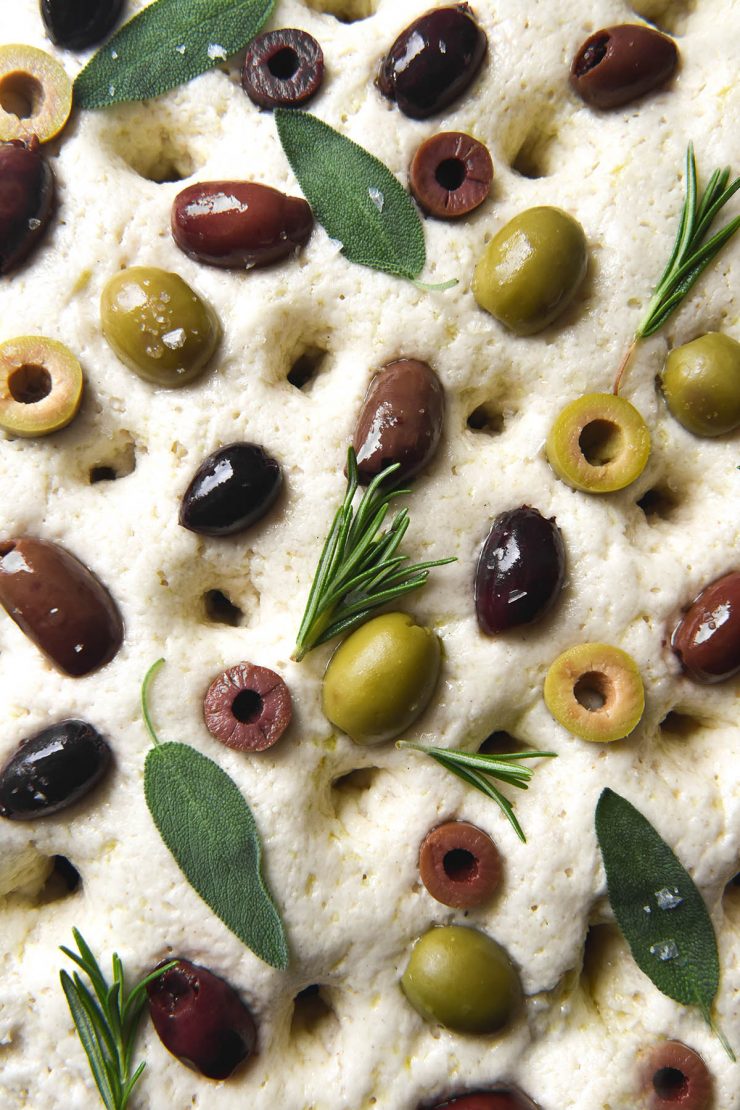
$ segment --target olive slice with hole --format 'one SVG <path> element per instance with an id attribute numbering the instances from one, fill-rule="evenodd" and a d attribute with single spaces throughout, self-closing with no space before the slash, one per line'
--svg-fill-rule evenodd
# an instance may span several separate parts
<path id="1" fill-rule="evenodd" d="M 430 830 L 422 842 L 419 853 L 419 870 L 422 881 L 431 896 L 443 904 L 455 908 L 470 909 L 487 903 L 499 887 L 502 874 L 502 866 L 499 853 L 491 837 L 478 827 L 466 821 L 448 821 Z"/>
<path id="2" fill-rule="evenodd" d="M 83 377 L 80 364 L 71 352 L 61 342 L 40 336 L 24 336 L 0 343 L 0 429 L 15 435 L 30 438 L 47 435 L 66 427 L 78 413 L 83 389 Z"/>
<path id="3" fill-rule="evenodd" d="M 646 465 L 650 452 L 650 433 L 641 415 L 629 402 L 619 396 L 595 393 L 582 396 L 566 405 L 555 420 L 546 443 L 546 454 L 551 466 L 559 478 L 575 489 L 593 493 L 607 493 L 622 489 L 637 479 Z"/>
<path id="4" fill-rule="evenodd" d="M 493 175 L 493 164 L 487 148 L 471 136 L 461 132 L 441 132 L 425 140 L 416 151 L 410 166 L 410 189 L 418 204 L 429 214 L 441 219 L 453 219 L 467 214 L 483 203 L 490 191 Z"/>
<path id="5" fill-rule="evenodd" d="M 544 683 L 544 700 L 552 716 L 575 736 L 587 741 L 606 743 L 626 737 L 640 721 L 644 708 L 644 690 L 639 670 L 633 659 L 621 649 L 603 643 L 583 643 L 564 651 L 551 665 Z"/>
<path id="6" fill-rule="evenodd" d="M 0 45 L 0 140 L 29 139 L 35 135 L 41 143 L 47 142 L 60 132 L 68 120 L 72 106 L 72 84 L 63 67 L 50 55 L 34 47 L 20 44 Z"/>
<path id="7" fill-rule="evenodd" d="M 642 1070 L 642 1090 L 647 1097 L 649 1110 L 669 1110 L 673 1107 L 680 1107 L 684 1110 L 708 1110 L 714 1105 L 712 1076 L 702 1058 L 691 1048 L 679 1041 L 669 1040 L 654 1045 Z"/>

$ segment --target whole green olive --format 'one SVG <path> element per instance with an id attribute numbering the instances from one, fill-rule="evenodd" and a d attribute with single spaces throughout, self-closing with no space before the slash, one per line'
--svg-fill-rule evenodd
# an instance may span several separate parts
<path id="1" fill-rule="evenodd" d="M 572 216 L 558 208 L 543 206 L 521 212 L 506 224 L 491 240 L 476 267 L 472 287 L 477 303 L 517 335 L 529 335 L 541 330 L 557 318 L 574 297 L 585 275 L 587 266 L 587 245 L 582 227 Z"/>
<path id="2" fill-rule="evenodd" d="M 662 377 L 662 386 L 670 412 L 687 430 L 699 436 L 712 437 L 734 431 L 740 424 L 740 343 L 725 334 L 711 332 L 669 352 Z"/>
<path id="3" fill-rule="evenodd" d="M 134 267 L 119 272 L 107 282 L 101 297 L 101 322 L 104 335 L 118 357 L 138 376 L 157 385 L 169 388 L 182 386 L 199 376 L 215 351 L 221 336 L 221 327 L 214 310 L 177 274 L 150 267 Z"/>
<path id="4" fill-rule="evenodd" d="M 389 740 L 403 732 L 423 711 L 431 698 L 437 679 L 440 663 L 440 642 L 431 630 L 416 625 L 408 614 L 393 612 L 376 617 L 355 630 L 339 647 L 330 660 L 323 681 L 323 709 L 329 720 L 349 735 L 356 743 L 370 745 Z"/>
<path id="5" fill-rule="evenodd" d="M 490 937 L 474 929 L 460 926 L 434 927 L 417 941 L 401 981 L 402 988 L 408 1000 L 426 1021 L 440 1024 L 456 1032 L 484 1034 L 496 1032 L 508 1022 L 520 999 L 521 991 L 518 975 L 504 949 Z"/>

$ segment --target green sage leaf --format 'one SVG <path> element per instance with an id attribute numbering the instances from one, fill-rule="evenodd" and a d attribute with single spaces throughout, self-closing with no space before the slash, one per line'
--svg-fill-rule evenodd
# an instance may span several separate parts
<path id="1" fill-rule="evenodd" d="M 284 969 L 288 963 L 288 950 L 282 921 L 266 887 L 261 872 L 261 843 L 252 812 L 234 782 L 217 764 L 188 745 L 168 741 L 149 750 L 145 765 L 145 795 L 149 809 L 162 838 L 189 882 L 212 910 L 255 954 L 273 967 Z"/>
<path id="2" fill-rule="evenodd" d="M 426 260 L 423 227 L 411 199 L 391 172 L 379 159 L 311 114 L 289 109 L 276 109 L 275 116 L 278 132 L 284 151 L 316 218 L 332 238 L 340 243 L 342 252 L 350 261 L 412 280 L 420 274 Z"/>
<path id="3" fill-rule="evenodd" d="M 596 831 L 606 873 L 609 898 L 618 924 L 639 967 L 662 993 L 682 1004 L 698 1006 L 707 1022 L 712 1025 L 710 1010 L 719 986 L 719 956 L 713 926 L 704 902 L 692 879 L 669 847 L 645 817 L 623 797 L 607 788 L 601 794 L 596 810 Z"/>
<path id="4" fill-rule="evenodd" d="M 230 55 L 246 46 L 271 15 L 276 0 L 188 0 L 156 0 L 121 28 L 92 58 L 74 82 L 75 103 L 82 109 L 104 108 L 116 103 L 155 97 L 218 65 Z"/>

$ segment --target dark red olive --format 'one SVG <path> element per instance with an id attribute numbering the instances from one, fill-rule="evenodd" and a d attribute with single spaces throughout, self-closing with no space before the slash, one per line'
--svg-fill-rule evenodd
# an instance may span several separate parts
<path id="1" fill-rule="evenodd" d="M 192 532 L 212 536 L 228 536 L 244 530 L 262 518 L 276 500 L 282 484 L 282 472 L 278 462 L 257 445 L 246 443 L 233 443 L 217 450 L 204 461 L 194 475 L 183 497 L 179 515 L 179 523 Z"/>
<path id="2" fill-rule="evenodd" d="M 726 680 L 740 670 L 740 572 L 735 571 L 724 576 L 708 586 L 699 594 L 674 630 L 671 643 L 687 675 L 696 682 L 711 684 Z"/>
<path id="3" fill-rule="evenodd" d="M 626 24 L 606 28 L 591 35 L 582 45 L 573 59 L 570 74 L 571 86 L 588 105 L 601 109 L 608 109 L 624 105 L 662 84 L 673 74 L 678 62 L 678 53 L 675 41 L 649 26 Z"/>
<path id="4" fill-rule="evenodd" d="M 400 110 L 410 118 L 423 119 L 441 111 L 464 93 L 478 72 L 487 50 L 486 34 L 477 23 L 468 5 L 463 3 L 455 6 L 438 8 L 427 12 L 410 24 L 396 39 L 382 63 L 377 80 L 380 91 L 388 98 L 396 101 Z"/>
<path id="5" fill-rule="evenodd" d="M 41 0 L 41 15 L 48 34 L 52 41 L 58 45 L 73 50 L 82 50 L 99 42 L 110 32 L 119 17 L 123 4 L 123 0 Z"/>
<path id="6" fill-rule="evenodd" d="M 438 448 L 444 417 L 444 392 L 437 376 L 428 364 L 414 359 L 401 359 L 385 365 L 372 379 L 359 416 L 353 438 L 353 446 L 357 457 L 359 478 L 361 484 L 367 484 L 384 469 L 395 462 L 402 468 L 394 475 L 394 482 L 405 481 L 414 476 L 428 464 Z"/>
<path id="7" fill-rule="evenodd" d="M 288 108 L 301 106 L 314 96 L 322 84 L 324 71 L 323 51 L 316 39 L 305 31 L 292 28 L 285 28 L 267 32 L 256 37 L 248 46 L 242 71 L 242 87 L 254 104 L 267 108 L 284 107 Z"/>
<path id="8" fill-rule="evenodd" d="M 480 629 L 489 635 L 534 622 L 547 613 L 556 602 L 563 584 L 565 568 L 565 552 L 561 534 L 554 519 L 546 519 L 534 508 L 524 506 L 498 515 L 479 555 L 475 579 L 475 606 Z"/>
<path id="9" fill-rule="evenodd" d="M 308 241 L 313 228 L 313 216 L 309 205 L 301 198 L 290 197 L 271 187 L 257 183 L 242 181 L 213 181 L 193 185 L 180 192 L 174 199 L 171 216 L 171 229 L 176 244 L 190 257 L 197 261 L 225 268 L 254 268 L 269 265 L 294 253 Z"/>
<path id="10" fill-rule="evenodd" d="M 445 905 L 456 908 L 469 909 L 485 904 L 497 890 L 501 880 L 502 868 L 500 856 L 494 842 L 485 832 L 469 822 L 451 821 L 433 828 L 426 836 L 420 847 L 419 858 L 420 877 L 431 896 Z"/>
<path id="11" fill-rule="evenodd" d="M 42 239 L 52 216 L 55 203 L 55 183 L 52 169 L 40 152 L 38 140 L 34 138 L 27 143 L 17 140 L 0 144 L 0 274 L 8 273 L 27 257 Z"/>
<path id="12" fill-rule="evenodd" d="M 97 577 L 73 555 L 57 544 L 28 537 L 0 543 L 0 602 L 14 621 L 56 667 L 71 677 L 82 677 L 103 666 L 115 656 L 123 640 L 123 622 L 114 601 Z"/>
<path id="13" fill-rule="evenodd" d="M 263 751 L 275 744 L 287 728 L 292 718 L 292 700 L 287 686 L 281 677 L 272 670 L 243 661 L 218 675 L 210 685 L 204 699 L 204 720 L 210 733 L 226 745 L 240 751 Z"/>
<path id="14" fill-rule="evenodd" d="M 464 215 L 478 207 L 489 195 L 493 174 L 493 164 L 487 148 L 469 135 L 459 132 L 442 132 L 431 137 L 421 144 L 415 154 L 410 167 L 410 190 L 420 206 L 428 213 L 439 218 L 454 218 Z"/>
<path id="15" fill-rule="evenodd" d="M 18 820 L 49 816 L 75 803 L 98 783 L 110 766 L 112 757 L 109 745 L 93 726 L 84 721 L 71 719 L 59 722 L 24 740 L 0 772 L 0 816 Z"/>
<path id="16" fill-rule="evenodd" d="M 149 1009 L 153 1024 L 164 1046 L 183 1063 L 210 1079 L 227 1079 L 241 1063 L 254 1053 L 256 1041 L 256 1026 L 250 1011 L 230 985 L 207 969 L 178 957 L 176 965 L 148 984 Z"/>
<path id="17" fill-rule="evenodd" d="M 643 1069 L 642 1078 L 643 1090 L 647 1097 L 649 1110 L 707 1110 L 713 1105 L 712 1077 L 703 1060 L 695 1051 L 678 1041 L 666 1041 L 654 1046 Z"/>
<path id="18" fill-rule="evenodd" d="M 537 1110 L 537 1106 L 530 1098 L 514 1088 L 502 1088 L 484 1092 L 478 1092 L 455 1097 L 440 1103 L 435 1103 L 431 1110 Z"/>

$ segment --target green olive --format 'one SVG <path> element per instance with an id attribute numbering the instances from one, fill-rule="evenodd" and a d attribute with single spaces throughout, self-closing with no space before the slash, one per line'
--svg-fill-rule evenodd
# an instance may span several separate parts
<path id="1" fill-rule="evenodd" d="M 628 401 L 612 394 L 587 394 L 567 404 L 555 420 L 546 443 L 548 461 L 559 478 L 577 490 L 594 493 L 608 493 L 624 488 L 638 477 L 646 465 L 650 452 L 650 433 L 641 415 Z"/>
<path id="2" fill-rule="evenodd" d="M 408 614 L 396 612 L 376 617 L 358 628 L 340 645 L 330 660 L 323 681 L 323 707 L 327 718 L 359 744 L 376 744 L 393 738 L 409 727 L 426 708 L 436 684 L 440 662 L 440 643 L 433 632 L 415 624 Z"/>
<path id="3" fill-rule="evenodd" d="M 662 377 L 662 386 L 670 412 L 687 430 L 699 436 L 712 437 L 734 431 L 740 424 L 740 343 L 725 334 L 711 332 L 669 352 Z"/>
<path id="4" fill-rule="evenodd" d="M 577 737 L 592 742 L 609 743 L 627 736 L 638 725 L 644 710 L 644 688 L 639 670 L 633 658 L 620 649 L 604 643 L 582 643 L 562 652 L 549 668 L 543 690 L 545 703 L 554 718 Z"/>
<path id="5" fill-rule="evenodd" d="M 518 976 L 505 950 L 489 936 L 470 928 L 458 926 L 433 928 L 417 941 L 401 980 L 401 986 L 408 1000 L 425 1020 L 442 1025 L 456 1032 L 484 1034 L 496 1032 L 506 1024 L 520 1001 L 521 991 Z"/>
<path id="6" fill-rule="evenodd" d="M 40 336 L 21 336 L 0 344 L 0 428 L 14 435 L 31 438 L 47 435 L 59 430 L 69 424 L 78 412 L 83 390 L 83 374 L 78 360 L 64 345 L 55 340 Z"/>
<path id="7" fill-rule="evenodd" d="M 101 318 L 103 333 L 118 357 L 137 375 L 157 385 L 169 388 L 182 386 L 199 376 L 214 353 L 221 336 L 221 328 L 214 310 L 177 275 L 157 268 L 134 267 L 117 273 L 107 283 L 101 296 Z"/>
<path id="8" fill-rule="evenodd" d="M 494 236 L 476 267 L 472 289 L 478 304 L 518 335 L 529 335 L 539 331 L 556 319 L 572 300 L 585 276 L 587 265 L 587 246 L 582 226 L 570 215 L 556 207 L 536 207 L 518 214 Z"/>

